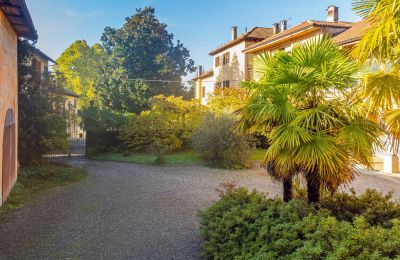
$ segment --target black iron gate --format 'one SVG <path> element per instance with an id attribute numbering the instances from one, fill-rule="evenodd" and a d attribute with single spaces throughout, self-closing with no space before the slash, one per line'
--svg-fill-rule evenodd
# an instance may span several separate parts
<path id="1" fill-rule="evenodd" d="M 59 157 L 82 157 L 86 156 L 86 133 L 83 131 L 68 131 L 68 144 L 66 148 L 67 149 L 53 151 L 45 156 L 46 157 L 54 158 Z"/>
<path id="2" fill-rule="evenodd" d="M 70 133 L 70 135 L 68 141 L 69 142 L 68 151 L 67 155 L 71 157 L 81 156 L 85 156 L 86 154 L 86 137 L 84 132 L 83 131 L 81 132 L 76 132 Z"/>

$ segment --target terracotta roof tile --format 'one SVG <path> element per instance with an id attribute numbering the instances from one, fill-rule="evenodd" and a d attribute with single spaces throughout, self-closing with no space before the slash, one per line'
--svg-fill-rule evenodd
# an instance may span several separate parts
<path id="1" fill-rule="evenodd" d="M 209 53 L 209 55 L 213 55 L 222 51 L 244 40 L 249 39 L 263 40 L 269 37 L 273 34 L 273 30 L 272 28 L 260 27 L 254 27 L 254 28 L 250 30 L 250 31 L 239 36 L 234 40 L 232 40 L 221 46 L 220 46 Z"/>
<path id="2" fill-rule="evenodd" d="M 361 37 L 365 32 L 370 25 L 368 21 L 364 20 L 361 21 L 356 23 L 349 29 L 333 38 L 333 39 L 337 44 L 342 45 L 354 42 L 359 41 Z"/>
<path id="3" fill-rule="evenodd" d="M 352 23 L 346 22 L 333 22 L 321 21 L 307 20 L 293 27 L 288 29 L 285 31 L 271 36 L 260 42 L 249 47 L 244 50 L 244 52 L 249 52 L 262 46 L 290 35 L 295 34 L 295 33 L 303 30 L 306 29 L 314 27 L 321 28 L 327 27 L 340 28 L 350 28 L 352 25 Z"/>

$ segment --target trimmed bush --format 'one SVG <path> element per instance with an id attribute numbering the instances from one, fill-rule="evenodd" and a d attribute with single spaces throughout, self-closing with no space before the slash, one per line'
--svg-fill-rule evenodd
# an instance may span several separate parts
<path id="1" fill-rule="evenodd" d="M 371 225 L 363 216 L 355 215 L 354 220 L 350 221 L 341 220 L 332 215 L 329 210 L 307 205 L 305 201 L 297 200 L 286 203 L 277 199 L 267 199 L 261 194 L 255 191 L 249 192 L 243 188 L 235 190 L 231 189 L 222 194 L 222 198 L 207 210 L 200 212 L 201 221 L 200 226 L 203 242 L 203 259 L 210 259 L 390 259 L 400 256 L 400 220 L 395 218 L 389 220 L 393 225 L 389 228 Z"/>
<path id="2" fill-rule="evenodd" d="M 221 115 L 217 116 L 209 113 L 204 119 L 199 128 L 194 134 L 192 140 L 193 148 L 213 167 L 232 169 L 241 169 L 250 166 L 250 148 L 245 138 L 235 131 L 235 120 L 226 115 Z"/>

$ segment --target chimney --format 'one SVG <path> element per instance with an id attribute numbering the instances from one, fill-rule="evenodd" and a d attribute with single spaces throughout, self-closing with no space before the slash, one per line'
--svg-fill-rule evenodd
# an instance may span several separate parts
<path id="1" fill-rule="evenodd" d="M 201 76 L 203 73 L 203 66 L 199 65 L 201 66 L 198 66 L 198 76 Z"/>
<path id="2" fill-rule="evenodd" d="M 333 5 L 331 5 L 327 8 L 326 12 L 327 10 L 327 21 L 330 22 L 338 22 L 339 20 L 339 8 Z"/>
<path id="3" fill-rule="evenodd" d="M 232 40 L 238 39 L 237 38 L 237 28 L 238 30 L 237 26 L 232 26 L 231 31 L 231 36 Z"/>
<path id="4" fill-rule="evenodd" d="M 280 31 L 279 27 L 279 23 L 274 23 L 273 26 L 273 33 L 274 35 L 279 33 Z"/>
<path id="5" fill-rule="evenodd" d="M 283 32 L 287 30 L 287 21 L 286 20 L 282 20 L 280 24 L 280 31 Z"/>

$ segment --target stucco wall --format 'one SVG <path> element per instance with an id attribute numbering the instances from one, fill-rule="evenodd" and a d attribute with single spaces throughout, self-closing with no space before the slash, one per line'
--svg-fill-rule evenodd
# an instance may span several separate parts
<path id="1" fill-rule="evenodd" d="M 214 78 L 212 77 L 207 77 L 209 78 L 205 78 L 196 81 L 196 86 L 195 97 L 196 99 L 200 99 L 201 104 L 203 105 L 207 105 L 208 99 L 208 95 L 214 92 Z M 204 92 L 204 98 L 203 95 L 203 90 Z"/>
<path id="2" fill-rule="evenodd" d="M 240 43 L 213 56 L 213 62 L 214 76 L 213 80 L 216 82 L 220 82 L 228 80 L 230 81 L 230 87 L 235 87 L 239 86 L 241 81 L 245 80 L 246 60 L 246 55 L 242 52 L 246 47 L 246 42 L 244 41 Z M 230 60 L 229 64 L 222 65 L 222 55 L 228 52 L 230 53 Z M 217 67 L 215 65 L 215 56 L 220 56 L 221 61 L 221 65 Z"/>
<path id="3" fill-rule="evenodd" d="M 0 10 L 0 172 L 2 171 L 3 145 L 3 133 L 6 113 L 9 108 L 14 109 L 14 118 L 17 125 L 18 120 L 17 116 L 18 114 L 17 89 L 17 36 L 4 14 Z M 0 189 L 2 186 L 2 179 L 0 174 Z M 13 150 L 17 151 L 17 143 L 15 143 L 15 149 Z M 16 124 L 15 129 L 18 129 Z M 0 205 L 2 200 L 0 199 Z M 1 198 L 1 191 L 0 196 Z"/>

